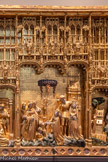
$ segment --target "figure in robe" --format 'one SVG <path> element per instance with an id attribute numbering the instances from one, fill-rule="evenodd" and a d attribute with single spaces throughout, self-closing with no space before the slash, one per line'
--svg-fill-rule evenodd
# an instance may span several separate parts
<path id="1" fill-rule="evenodd" d="M 70 113 L 69 124 L 68 135 L 72 138 L 76 140 L 81 139 L 82 139 L 81 130 L 81 126 L 79 126 L 78 121 L 78 116 L 77 105 L 76 101 L 73 101 L 71 106 Z"/>
<path id="2" fill-rule="evenodd" d="M 9 142 L 8 130 L 9 122 L 8 123 L 9 120 L 9 116 L 10 118 L 8 111 L 5 109 L 4 104 L 1 104 L 0 107 L 0 146 L 8 146 Z"/>
<path id="3" fill-rule="evenodd" d="M 26 112 L 23 116 L 22 130 L 22 134 L 23 138 L 24 138 L 29 141 L 33 141 L 35 138 L 36 131 L 38 127 L 39 117 L 38 119 L 38 114 L 34 108 L 33 107 L 31 102 L 28 106 L 28 110 Z"/>
<path id="4" fill-rule="evenodd" d="M 62 145 L 64 141 L 64 139 L 62 133 L 61 120 L 61 112 L 57 109 L 54 114 L 54 116 L 51 120 L 50 123 L 51 121 L 52 127 L 52 131 L 51 134 L 52 132 L 57 143 L 57 145 Z"/>

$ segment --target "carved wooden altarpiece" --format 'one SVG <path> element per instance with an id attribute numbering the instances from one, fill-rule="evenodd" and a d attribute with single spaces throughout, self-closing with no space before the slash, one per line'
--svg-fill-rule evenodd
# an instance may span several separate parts
<path id="1" fill-rule="evenodd" d="M 108 7 L 68 7 L 24 6 L 0 6 L 0 155 L 4 156 L 108 156 L 108 69 Z"/>

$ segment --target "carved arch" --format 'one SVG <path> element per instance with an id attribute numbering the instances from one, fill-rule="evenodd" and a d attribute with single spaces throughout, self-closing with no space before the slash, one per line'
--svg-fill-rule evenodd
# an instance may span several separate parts
<path id="1" fill-rule="evenodd" d="M 91 93 L 92 92 L 97 89 L 108 89 L 108 85 L 104 85 L 100 86 L 101 85 L 95 85 L 97 86 L 93 86 L 91 89 Z"/>
<path id="2" fill-rule="evenodd" d="M 88 67 L 88 63 L 83 61 L 77 60 L 78 61 L 73 61 L 68 63 L 68 65 L 67 63 L 68 67 L 72 65 L 81 65 L 85 67 L 86 69 Z"/>
<path id="3" fill-rule="evenodd" d="M 51 61 L 53 62 L 47 62 L 43 64 L 43 68 L 46 69 L 44 68 L 48 66 L 57 68 L 60 72 L 62 74 L 66 72 L 65 67 L 63 63 L 64 62 L 59 62 L 55 61 L 57 62 Z"/>
<path id="4" fill-rule="evenodd" d="M 25 24 L 24 27 L 24 35 L 27 35 L 28 33 L 28 29 L 29 29 L 27 24 Z"/>
<path id="5" fill-rule="evenodd" d="M 16 89 L 16 85 L 10 84 L 0 84 L 0 89 L 4 89 L 9 88 L 13 90 L 14 92 Z"/>
<path id="6" fill-rule="evenodd" d="M 75 33 L 75 27 L 72 23 L 71 28 L 71 34 L 74 35 Z"/>
<path id="7" fill-rule="evenodd" d="M 57 25 L 54 25 L 53 28 L 53 34 L 56 35 L 57 35 Z"/>
<path id="8" fill-rule="evenodd" d="M 27 61 L 25 62 L 23 62 L 18 65 L 18 68 L 20 68 L 24 66 L 29 66 L 33 67 L 36 71 L 37 73 L 41 73 L 43 70 L 43 68 L 39 63 Z"/>
<path id="9" fill-rule="evenodd" d="M 47 31 L 48 29 L 48 34 L 51 34 L 52 33 L 52 29 L 51 25 L 48 25 Z"/>
<path id="10" fill-rule="evenodd" d="M 30 26 L 30 34 L 34 34 L 34 25 L 32 23 Z"/>
<path id="11" fill-rule="evenodd" d="M 76 28 L 77 34 L 80 35 L 81 33 L 81 26 L 78 24 Z"/>

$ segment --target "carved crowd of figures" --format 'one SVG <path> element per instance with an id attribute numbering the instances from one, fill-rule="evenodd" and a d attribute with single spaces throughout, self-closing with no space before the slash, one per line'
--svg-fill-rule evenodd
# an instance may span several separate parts
<path id="1" fill-rule="evenodd" d="M 35 104 L 37 103 L 30 103 L 27 105 L 23 103 L 22 106 L 22 118 L 21 131 L 22 139 L 29 141 L 33 141 L 36 140 L 41 139 L 46 136 L 49 133 L 53 134 L 56 141 L 58 145 L 63 144 L 64 140 L 64 138 L 69 137 L 75 140 L 82 139 L 83 137 L 81 133 L 81 127 L 78 123 L 78 104 L 76 100 L 70 101 L 66 101 L 64 96 L 62 94 L 57 102 L 59 102 L 58 106 L 55 110 L 53 116 L 49 119 L 51 120 L 47 120 L 42 119 L 45 118 L 45 112 L 41 112 L 44 111 Z M 42 117 L 41 113 L 44 113 L 44 116 Z"/>

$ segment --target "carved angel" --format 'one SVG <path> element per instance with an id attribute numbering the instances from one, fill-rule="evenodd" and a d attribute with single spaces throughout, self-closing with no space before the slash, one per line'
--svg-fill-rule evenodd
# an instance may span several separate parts
<path id="1" fill-rule="evenodd" d="M 8 65 L 4 64 L 6 65 L 1 66 L 2 74 L 3 78 L 6 79 L 7 79 L 9 71 L 9 69 Z"/>
<path id="2" fill-rule="evenodd" d="M 75 41 L 74 41 L 73 45 L 75 50 L 77 51 L 75 52 L 80 52 L 80 49 L 82 45 L 82 41 L 77 41 L 79 40 Z"/>
<path id="3" fill-rule="evenodd" d="M 84 29 L 82 30 L 89 31 L 89 26 L 88 25 L 84 25 L 83 28 Z"/>
<path id="4" fill-rule="evenodd" d="M 28 54 L 31 54 L 32 50 L 33 44 L 31 39 L 27 39 L 25 44 L 27 51 Z"/>
<path id="5" fill-rule="evenodd" d="M 99 65 L 97 69 L 98 71 L 99 77 L 102 78 L 100 77 L 105 77 L 106 71 L 107 70 L 103 65 L 101 66 Z"/>

